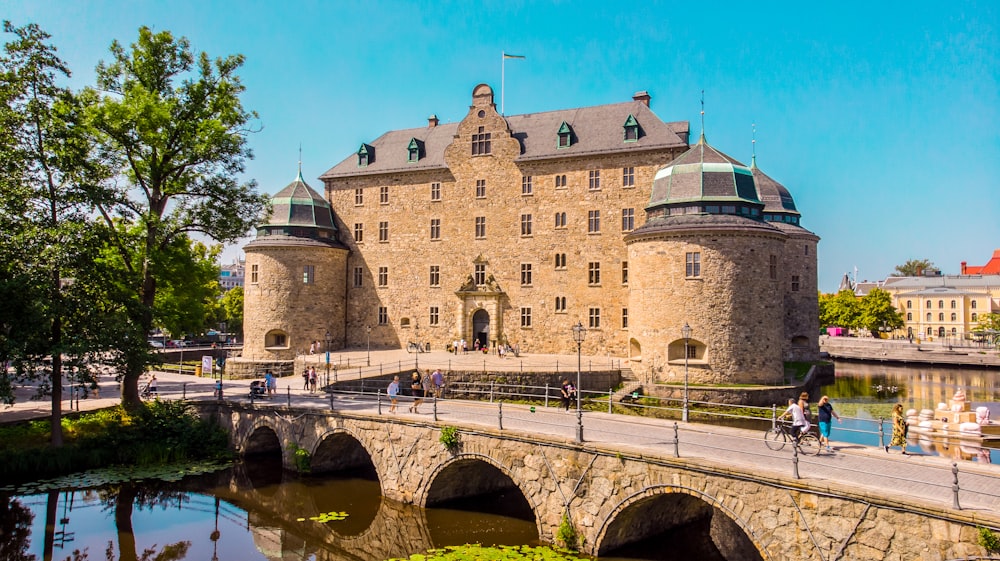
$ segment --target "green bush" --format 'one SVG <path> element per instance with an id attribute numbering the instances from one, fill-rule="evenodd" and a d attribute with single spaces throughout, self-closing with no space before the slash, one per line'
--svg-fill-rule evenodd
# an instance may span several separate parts
<path id="1" fill-rule="evenodd" d="M 460 440 L 458 428 L 453 426 L 444 426 L 441 430 L 441 434 L 439 440 L 449 451 L 454 451 L 460 446 Z"/>
<path id="2" fill-rule="evenodd" d="M 1000 553 L 1000 537 L 990 529 L 985 527 L 978 527 L 979 536 L 978 543 L 990 554 Z"/>

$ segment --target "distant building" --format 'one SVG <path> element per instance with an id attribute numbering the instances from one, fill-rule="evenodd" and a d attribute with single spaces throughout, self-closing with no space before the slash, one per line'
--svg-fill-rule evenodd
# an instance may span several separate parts
<path id="1" fill-rule="evenodd" d="M 1000 249 L 995 249 L 991 259 L 983 266 L 968 266 L 965 261 L 961 262 L 961 274 L 966 275 L 972 275 L 976 274 L 987 275 L 1000 275 Z"/>
<path id="2" fill-rule="evenodd" d="M 981 315 L 1000 312 L 1000 275 L 943 275 L 939 276 L 904 277 L 888 277 L 880 287 L 892 296 L 893 303 L 904 319 L 902 334 L 922 338 L 964 338 L 978 323 Z"/>
<path id="3" fill-rule="evenodd" d="M 245 265 L 245 261 L 241 259 L 237 258 L 230 264 L 222 265 L 220 269 L 219 282 L 224 292 L 236 287 L 244 287 Z"/>

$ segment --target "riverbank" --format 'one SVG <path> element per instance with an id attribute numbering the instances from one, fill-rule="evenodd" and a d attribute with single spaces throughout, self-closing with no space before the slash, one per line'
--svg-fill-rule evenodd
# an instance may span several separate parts
<path id="1" fill-rule="evenodd" d="M 941 339 L 930 342 L 911 342 L 905 339 L 899 340 L 892 340 L 858 337 L 834 337 L 825 335 L 820 337 L 820 349 L 832 359 L 843 360 L 858 360 L 880 362 L 934 364 L 970 367 L 1000 367 L 1000 353 L 995 349 L 977 346 L 973 342 Z"/>

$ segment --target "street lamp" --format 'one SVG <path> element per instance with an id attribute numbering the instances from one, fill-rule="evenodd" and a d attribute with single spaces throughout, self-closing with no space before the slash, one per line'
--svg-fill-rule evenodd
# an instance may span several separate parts
<path id="1" fill-rule="evenodd" d="M 685 341 L 684 352 L 684 365 L 685 369 L 684 374 L 684 389 L 683 400 L 682 421 L 686 423 L 689 419 L 689 399 L 688 376 L 688 370 L 689 342 L 692 330 L 686 321 L 681 330 Z"/>
<path id="2" fill-rule="evenodd" d="M 367 343 L 367 366 L 370 366 L 370 334 L 372 329 L 370 325 L 366 325 Z"/>
<path id="3" fill-rule="evenodd" d="M 581 402 L 581 346 L 586 335 L 586 331 L 582 324 L 579 320 L 578 323 L 572 327 L 573 338 L 577 345 L 578 355 L 577 381 L 576 385 L 577 401 L 576 407 L 577 421 L 577 431 L 576 438 L 577 442 L 583 442 L 583 432 Z"/>
<path id="4" fill-rule="evenodd" d="M 328 329 L 325 334 L 326 344 L 326 385 L 329 385 L 330 363 L 331 356 L 330 358 L 331 335 Z"/>

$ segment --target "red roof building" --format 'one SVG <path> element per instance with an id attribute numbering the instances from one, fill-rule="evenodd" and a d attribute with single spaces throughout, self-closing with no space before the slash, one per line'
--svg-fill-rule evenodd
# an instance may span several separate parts
<path id="1" fill-rule="evenodd" d="M 961 262 L 961 275 L 968 275 L 976 274 L 987 275 L 1000 275 L 1000 249 L 996 249 L 991 258 L 984 266 L 968 266 L 966 262 Z"/>

